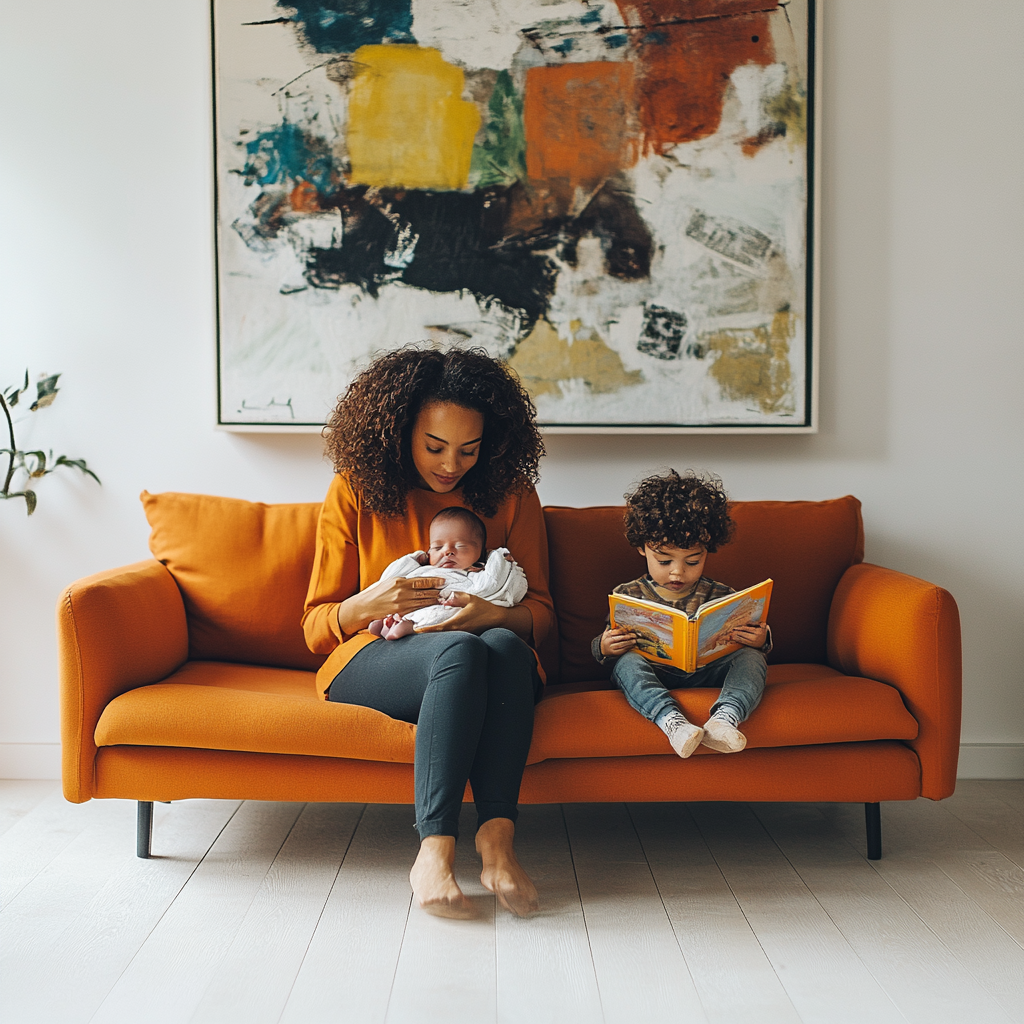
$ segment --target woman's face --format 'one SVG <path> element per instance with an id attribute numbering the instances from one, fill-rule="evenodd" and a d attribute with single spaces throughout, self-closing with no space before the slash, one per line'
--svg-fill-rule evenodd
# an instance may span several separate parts
<path id="1" fill-rule="evenodd" d="M 439 493 L 449 493 L 459 485 L 463 477 L 478 461 L 483 432 L 484 418 L 482 413 L 458 405 L 436 402 L 425 405 L 420 411 L 413 425 L 411 436 L 412 459 L 423 487 Z"/>

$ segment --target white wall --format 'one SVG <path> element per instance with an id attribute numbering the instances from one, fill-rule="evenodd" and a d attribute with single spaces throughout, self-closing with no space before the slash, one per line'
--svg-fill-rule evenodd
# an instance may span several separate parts
<path id="1" fill-rule="evenodd" d="M 1024 777 L 1024 548 L 1020 527 L 1024 498 L 1024 136 L 1023 4 L 1018 0 L 826 0 L 821 431 L 817 436 L 550 437 L 541 495 L 549 504 L 617 503 L 631 480 L 658 465 L 709 467 L 721 473 L 735 499 L 818 499 L 852 492 L 863 500 L 870 559 L 949 587 L 962 609 L 965 650 L 964 761 L 968 774 Z M 102 488 L 68 473 L 42 482 L 38 513 L 28 520 L 20 503 L 0 504 L 0 775 L 51 775 L 58 736 L 53 604 L 63 585 L 90 572 L 147 557 L 147 527 L 136 496 L 141 489 L 203 491 L 267 501 L 318 500 L 330 479 L 316 438 L 226 434 L 215 430 L 209 51 L 207 0 L 59 0 L 49 5 L 0 0 L 0 65 L 5 101 L 0 119 L 0 260 L 0 383 L 15 382 L 24 369 L 65 373 L 59 401 L 27 422 L 24 439 L 90 460 L 104 480 Z"/>

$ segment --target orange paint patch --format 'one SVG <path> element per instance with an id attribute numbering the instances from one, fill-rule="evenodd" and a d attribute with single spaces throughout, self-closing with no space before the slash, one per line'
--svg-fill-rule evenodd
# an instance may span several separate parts
<path id="1" fill-rule="evenodd" d="M 527 173 L 534 180 L 566 179 L 572 186 L 592 188 L 619 171 L 634 165 L 638 157 L 638 127 L 635 116 L 635 85 L 633 65 L 627 62 L 587 62 L 554 66 L 533 67 L 527 73 L 524 107 Z"/>
<path id="2" fill-rule="evenodd" d="M 315 186 L 311 182 L 300 181 L 292 190 L 289 196 L 290 205 L 295 212 L 315 213 L 320 211 L 319 195 Z"/>
<path id="3" fill-rule="evenodd" d="M 350 183 L 382 187 L 404 187 L 418 189 L 458 190 L 467 186 L 474 137 L 480 125 L 480 116 L 474 103 L 461 99 L 465 84 L 463 71 L 443 60 L 438 50 L 410 45 L 364 45 L 351 56 L 357 70 L 349 95 L 347 141 L 351 166 Z"/>
<path id="4" fill-rule="evenodd" d="M 638 33 L 637 52 L 640 70 L 638 111 L 643 131 L 644 152 L 664 153 L 676 144 L 697 140 L 714 134 L 720 126 L 724 99 L 732 71 L 748 62 L 766 67 L 776 59 L 770 36 L 769 13 L 734 13 L 730 16 L 672 23 L 684 16 L 674 0 L 618 0 L 619 9 L 628 24 L 648 26 L 646 33 Z M 766 5 L 746 2 L 729 5 L 735 10 L 760 8 Z M 686 5 L 698 9 L 699 4 Z"/>

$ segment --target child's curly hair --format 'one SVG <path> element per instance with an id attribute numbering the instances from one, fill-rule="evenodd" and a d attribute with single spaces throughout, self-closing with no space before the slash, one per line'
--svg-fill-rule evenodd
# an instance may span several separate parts
<path id="1" fill-rule="evenodd" d="M 668 544 L 684 549 L 702 546 L 710 553 L 731 539 L 734 525 L 729 512 L 729 503 L 720 478 L 711 474 L 702 475 L 689 471 L 683 476 L 671 469 L 666 475 L 646 477 L 630 492 L 626 494 L 625 531 L 628 544 L 639 548 Z"/>
<path id="2" fill-rule="evenodd" d="M 405 512 L 407 491 L 415 485 L 418 477 L 410 451 L 410 432 L 420 410 L 430 402 L 449 403 L 478 411 L 484 415 L 484 433 L 477 464 L 467 472 L 460 487 L 463 498 L 477 514 L 489 518 L 508 497 L 522 491 L 538 480 L 538 462 L 544 451 L 530 396 L 509 364 L 489 357 L 482 349 L 466 348 L 435 349 L 410 346 L 380 356 L 353 380 L 340 399 L 324 430 L 326 453 L 338 473 L 346 473 L 361 493 L 364 509 L 383 518 L 400 516 Z"/>

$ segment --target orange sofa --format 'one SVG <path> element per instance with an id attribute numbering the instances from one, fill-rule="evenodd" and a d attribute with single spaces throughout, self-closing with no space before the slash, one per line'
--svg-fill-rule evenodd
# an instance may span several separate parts
<path id="1" fill-rule="evenodd" d="M 918 579 L 864 562 L 860 502 L 847 497 L 824 502 L 741 502 L 734 504 L 735 540 L 708 558 L 706 573 L 739 589 L 771 575 L 775 582 L 770 618 L 775 640 L 763 702 L 745 726 L 749 746 L 740 754 L 722 755 L 702 747 L 685 762 L 672 754 L 660 730 L 631 710 L 590 655 L 589 640 L 603 628 L 608 590 L 643 573 L 642 559 L 624 542 L 621 507 L 545 508 L 557 633 L 539 645 L 547 676 L 521 792 L 522 803 L 616 801 L 842 801 L 866 804 L 869 857 L 880 856 L 880 801 L 948 797 L 954 790 L 960 729 L 961 663 L 958 610 L 949 592 Z M 143 493 L 154 559 L 90 576 L 67 587 L 58 604 L 64 794 L 69 801 L 117 798 L 139 801 L 138 853 L 149 856 L 152 802 L 199 798 L 412 803 L 415 727 L 366 708 L 326 702 L 313 682 L 322 658 L 306 649 L 299 622 L 312 561 L 318 504 L 266 505 L 201 495 Z M 707 718 L 716 690 L 694 689 L 675 692 L 686 714 L 699 724 Z"/>

